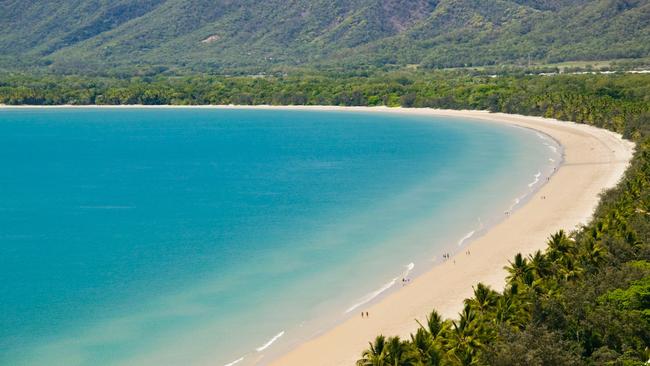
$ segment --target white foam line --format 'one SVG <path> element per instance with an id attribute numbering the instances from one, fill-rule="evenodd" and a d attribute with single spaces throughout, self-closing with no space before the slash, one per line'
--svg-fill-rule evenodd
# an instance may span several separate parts
<path id="1" fill-rule="evenodd" d="M 459 240 L 458 245 L 458 246 L 462 246 L 464 242 L 472 237 L 475 233 L 475 231 L 473 230 L 468 233 L 462 238 Z"/>
<path id="2" fill-rule="evenodd" d="M 260 347 L 256 348 L 257 351 L 260 352 L 266 349 L 270 346 L 278 339 L 284 335 L 285 331 L 282 331 L 276 335 L 272 338 L 266 343 Z"/>
<path id="3" fill-rule="evenodd" d="M 413 269 L 415 265 L 412 261 L 411 263 L 408 264 L 407 267 L 406 271 L 404 273 L 404 277 L 408 276 L 408 274 L 409 274 L 412 269 L 413 271 Z"/>
<path id="4" fill-rule="evenodd" d="M 371 301 L 382 293 L 393 287 L 399 278 L 400 277 L 395 277 L 385 284 L 380 288 L 366 295 L 357 303 L 348 308 L 344 313 L 349 313 L 354 310 L 363 305 Z M 414 268 L 415 264 L 412 262 L 406 266 L 406 270 L 402 273 L 402 278 L 407 277 L 411 270 Z"/>
<path id="5" fill-rule="evenodd" d="M 375 298 L 393 286 L 396 282 L 398 278 L 396 277 L 390 281 L 377 290 L 370 293 L 363 297 L 360 302 L 356 303 L 346 310 L 346 313 L 348 313 L 367 303 Z"/>
<path id="6" fill-rule="evenodd" d="M 232 366 L 244 360 L 244 357 L 240 357 L 240 358 L 236 360 L 225 365 L 223 366 Z"/>
<path id="7" fill-rule="evenodd" d="M 550 149 L 555 153 L 557 153 L 557 151 L 558 151 L 556 147 L 551 145 L 547 145 L 549 148 Z"/>
<path id="8" fill-rule="evenodd" d="M 539 179 L 541 175 L 541 172 L 537 172 L 539 173 L 535 174 L 535 180 L 527 185 L 529 186 L 527 187 L 531 188 L 540 181 L 539 180 Z"/>
<path id="9" fill-rule="evenodd" d="M 508 211 L 512 211 L 521 201 L 521 198 L 516 198 L 515 197 L 514 202 L 509 208 Z M 523 195 L 522 198 L 524 197 Z"/>

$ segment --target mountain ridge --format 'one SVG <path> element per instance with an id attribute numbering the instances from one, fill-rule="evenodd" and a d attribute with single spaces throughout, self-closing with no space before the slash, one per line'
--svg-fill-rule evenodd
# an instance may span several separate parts
<path id="1" fill-rule="evenodd" d="M 352 1 L 298 0 L 270 0 L 260 3 L 250 0 L 110 0 L 23 1 L 9 0 L 0 3 L 0 49 L 4 50 L 0 65 L 10 69 L 39 68 L 61 72 L 153 67 L 207 71 L 246 69 L 265 71 L 275 67 L 323 67 L 332 66 L 357 67 L 413 64 L 434 68 L 515 63 L 529 58 L 543 62 L 645 57 L 650 55 L 650 2 L 646 0 L 547 0 L 543 1 L 521 0 L 356 0 Z M 211 42 L 201 42 L 211 37 Z"/>

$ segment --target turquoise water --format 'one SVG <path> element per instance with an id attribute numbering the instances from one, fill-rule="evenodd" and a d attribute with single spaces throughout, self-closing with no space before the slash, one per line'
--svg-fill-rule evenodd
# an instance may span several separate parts
<path id="1" fill-rule="evenodd" d="M 240 359 L 239 365 L 263 363 L 273 355 L 363 308 L 376 294 L 394 289 L 390 282 L 410 271 L 411 276 L 434 265 L 444 251 L 457 251 L 462 238 L 485 229 L 521 198 L 537 187 L 560 158 L 553 141 L 530 130 L 458 119 L 355 112 L 341 112 L 193 109 L 23 109 L 0 111 L 0 365 L 224 365 Z"/>

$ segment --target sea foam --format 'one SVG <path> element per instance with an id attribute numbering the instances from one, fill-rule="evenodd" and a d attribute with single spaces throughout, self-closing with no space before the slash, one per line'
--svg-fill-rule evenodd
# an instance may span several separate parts
<path id="1" fill-rule="evenodd" d="M 224 365 L 225 366 L 233 366 L 238 363 L 244 360 L 244 357 L 240 357 L 240 358 L 236 360 Z"/>
<path id="2" fill-rule="evenodd" d="M 458 246 L 461 246 L 475 234 L 475 230 L 472 230 L 464 236 L 458 241 Z"/>
<path id="3" fill-rule="evenodd" d="M 534 175 L 535 179 L 534 181 L 528 184 L 528 187 L 531 188 L 540 181 L 539 180 L 539 179 L 541 175 L 541 172 L 538 171 L 538 173 Z"/>
<path id="4" fill-rule="evenodd" d="M 277 334 L 268 341 L 268 342 L 261 346 L 255 349 L 259 352 L 263 351 L 272 345 L 274 342 L 285 334 L 285 331 L 281 331 L 281 332 Z"/>
<path id="5" fill-rule="evenodd" d="M 558 150 L 557 147 L 545 142 L 544 145 L 546 146 L 555 153 L 557 153 Z"/>
<path id="6" fill-rule="evenodd" d="M 371 301 L 381 294 L 389 289 L 394 286 L 397 281 L 400 277 L 395 277 L 378 289 L 366 295 L 358 302 L 353 305 L 346 310 L 345 313 L 349 313 L 363 305 Z M 406 270 L 402 274 L 401 278 L 406 278 L 416 265 L 412 262 L 406 266 Z"/>

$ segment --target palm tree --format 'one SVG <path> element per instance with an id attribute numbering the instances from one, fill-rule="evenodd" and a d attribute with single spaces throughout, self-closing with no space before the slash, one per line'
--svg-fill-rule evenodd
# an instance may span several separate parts
<path id="1" fill-rule="evenodd" d="M 538 249 L 533 255 L 529 255 L 528 259 L 529 261 L 530 267 L 533 273 L 539 278 L 543 278 L 551 274 L 551 267 L 545 255 Z"/>
<path id="2" fill-rule="evenodd" d="M 562 268 L 562 274 L 565 281 L 571 281 L 576 279 L 582 274 L 583 270 L 582 268 L 577 265 L 573 259 L 569 258 L 567 258 L 564 264 L 564 268 Z"/>
<path id="3" fill-rule="evenodd" d="M 581 250 L 581 255 L 585 263 L 595 269 L 600 265 L 605 258 L 606 250 L 591 237 L 587 237 L 582 243 Z"/>
<path id="4" fill-rule="evenodd" d="M 523 328 L 530 319 L 529 302 L 521 299 L 516 292 L 512 292 L 511 289 L 505 289 L 502 296 L 499 296 L 495 307 L 495 321 L 497 325 L 507 324 L 519 328 Z"/>
<path id="5" fill-rule="evenodd" d="M 427 316 L 427 326 L 425 327 L 417 319 L 416 322 L 421 326 L 419 327 L 423 329 L 429 333 L 434 340 L 441 334 L 444 329 L 444 323 L 441 316 L 437 312 L 434 308 L 431 312 L 429 316 Z"/>
<path id="6" fill-rule="evenodd" d="M 382 335 L 380 335 L 375 338 L 374 343 L 369 342 L 370 348 L 362 352 L 362 358 L 357 361 L 357 366 L 388 366 L 389 364 L 386 359 L 387 355 L 386 338 Z"/>
<path id="7" fill-rule="evenodd" d="M 487 311 L 495 305 L 497 296 L 497 293 L 489 288 L 490 287 L 478 282 L 477 287 L 473 287 L 474 293 L 474 297 L 469 299 L 465 299 L 465 303 L 480 313 L 483 313 Z"/>
<path id="8" fill-rule="evenodd" d="M 551 235 L 551 236 L 547 242 L 548 244 L 548 253 L 549 257 L 552 261 L 557 262 L 563 263 L 567 258 L 572 257 L 575 251 L 575 247 L 573 243 L 563 230 L 560 230 L 556 233 Z"/>
<path id="9" fill-rule="evenodd" d="M 477 321 L 475 313 L 470 306 L 466 305 L 460 315 L 460 320 L 452 322 L 452 330 L 450 334 L 450 338 L 451 346 L 448 352 L 449 357 L 462 365 L 471 365 L 478 362 L 477 354 L 483 346 L 481 339 L 484 335 L 483 330 Z"/>
<path id="10" fill-rule="evenodd" d="M 591 227 L 590 233 L 592 237 L 596 240 L 601 240 L 604 235 L 608 229 L 609 227 L 608 223 L 604 221 L 600 220 L 593 225 Z"/>
<path id="11" fill-rule="evenodd" d="M 505 295 L 499 298 L 496 305 L 495 320 L 497 324 L 507 324 L 511 320 L 513 315 L 516 312 L 514 311 L 515 307 L 513 303 L 513 296 L 509 296 Z"/>
<path id="12" fill-rule="evenodd" d="M 531 269 L 526 259 L 521 255 L 523 254 L 519 253 L 515 256 L 514 261 L 515 262 L 509 261 L 509 266 L 505 266 L 504 269 L 508 271 L 507 279 L 509 283 L 517 282 L 526 283 L 528 279 Z"/>
<path id="13" fill-rule="evenodd" d="M 434 366 L 439 365 L 442 359 L 442 353 L 430 333 L 421 326 L 416 332 L 415 335 L 411 334 L 411 343 L 417 353 L 417 359 L 421 365 Z"/>
<path id="14" fill-rule="evenodd" d="M 386 344 L 387 356 L 385 359 L 387 365 L 396 366 L 407 366 L 416 365 L 418 360 L 417 357 L 417 353 L 412 348 L 410 342 L 401 341 L 399 337 L 395 336 L 389 338 Z"/>

